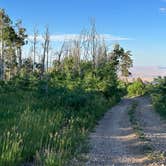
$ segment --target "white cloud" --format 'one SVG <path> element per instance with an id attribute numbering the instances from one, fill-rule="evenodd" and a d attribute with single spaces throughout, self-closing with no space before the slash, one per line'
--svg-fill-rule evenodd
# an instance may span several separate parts
<path id="1" fill-rule="evenodd" d="M 159 9 L 161 13 L 166 13 L 166 7 L 162 7 Z"/>
<path id="2" fill-rule="evenodd" d="M 110 34 L 102 34 L 100 35 L 102 39 L 103 37 L 105 40 L 112 41 L 120 41 L 133 40 L 131 39 L 126 37 L 122 37 L 114 36 Z"/>
<path id="3" fill-rule="evenodd" d="M 81 37 L 80 36 L 79 34 L 60 34 L 58 35 L 50 35 L 50 37 L 51 41 L 56 42 L 68 41 L 73 40 L 77 40 Z M 125 37 L 120 37 L 114 36 L 110 34 L 100 34 L 99 36 L 107 41 L 121 41 L 132 40 L 132 39 Z M 42 35 L 39 35 L 38 38 L 39 41 L 43 41 L 43 39 Z M 29 40 L 33 40 L 33 35 L 29 35 Z"/>

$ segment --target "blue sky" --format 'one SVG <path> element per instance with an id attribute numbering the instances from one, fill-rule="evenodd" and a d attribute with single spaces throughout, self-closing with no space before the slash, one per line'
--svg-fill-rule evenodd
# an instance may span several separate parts
<path id="1" fill-rule="evenodd" d="M 50 30 L 52 34 L 78 34 L 84 27 L 88 27 L 91 17 L 95 18 L 97 27 L 99 33 L 104 34 L 110 34 L 116 37 L 128 38 L 133 40 L 122 40 L 118 42 L 125 48 L 132 51 L 135 65 L 162 66 L 166 66 L 166 0 L 0 0 L 0 7 L 5 8 L 10 17 L 15 20 L 19 18 L 23 20 L 24 26 L 27 28 L 28 34 L 32 34 L 32 30 L 34 26 L 37 26 L 40 32 L 42 33 L 45 25 L 49 25 Z"/>

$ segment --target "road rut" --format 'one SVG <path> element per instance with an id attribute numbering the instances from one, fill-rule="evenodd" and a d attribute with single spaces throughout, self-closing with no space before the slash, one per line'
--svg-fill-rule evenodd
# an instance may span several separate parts
<path id="1" fill-rule="evenodd" d="M 148 161 L 148 158 L 142 152 L 143 143 L 141 142 L 133 130 L 133 129 L 129 120 L 128 112 L 134 100 L 135 99 L 123 99 L 119 104 L 106 113 L 104 117 L 99 123 L 96 128 L 95 132 L 91 133 L 90 136 L 90 141 L 91 149 L 88 155 L 88 163 L 87 161 L 85 165 L 90 166 L 114 166 L 137 165 L 139 166 L 146 165 Z"/>

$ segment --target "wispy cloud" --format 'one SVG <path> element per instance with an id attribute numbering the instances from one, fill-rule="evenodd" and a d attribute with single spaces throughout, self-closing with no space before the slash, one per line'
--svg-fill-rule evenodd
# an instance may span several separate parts
<path id="1" fill-rule="evenodd" d="M 166 13 L 166 7 L 162 7 L 158 9 L 160 10 L 159 11 L 162 13 Z"/>
<path id="2" fill-rule="evenodd" d="M 57 35 L 50 35 L 50 40 L 54 42 L 60 42 L 73 40 L 77 40 L 81 37 L 80 36 L 79 34 L 61 34 Z M 120 37 L 114 36 L 110 34 L 100 34 L 100 36 L 99 34 L 100 38 L 105 39 L 107 41 L 123 41 L 132 40 L 132 39 L 125 37 Z M 39 35 L 38 38 L 39 41 L 43 41 L 43 39 L 42 35 Z M 33 35 L 29 35 L 29 40 L 33 40 Z"/>
<path id="3" fill-rule="evenodd" d="M 123 37 L 114 36 L 110 34 L 102 34 L 100 35 L 102 39 L 103 37 L 105 40 L 112 41 L 122 41 L 133 40 L 131 38 Z"/>

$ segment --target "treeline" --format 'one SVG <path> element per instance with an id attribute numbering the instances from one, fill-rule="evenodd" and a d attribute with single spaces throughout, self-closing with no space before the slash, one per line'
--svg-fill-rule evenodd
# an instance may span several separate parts
<path id="1" fill-rule="evenodd" d="M 0 76 L 1 80 L 4 80 L 9 79 L 14 76 L 18 73 L 22 66 L 22 45 L 23 47 L 26 43 L 26 37 L 27 39 L 26 31 L 24 27 L 22 27 L 22 22 L 20 21 L 17 22 L 13 25 L 11 20 L 7 14 L 6 15 L 5 10 L 1 9 L 0 10 L 0 53 Z"/>
<path id="2" fill-rule="evenodd" d="M 64 41 L 60 50 L 53 50 L 55 56 L 50 65 L 51 43 L 51 36 L 47 27 L 41 41 L 39 41 L 39 35 L 36 29 L 34 32 L 33 39 L 29 44 L 31 47 L 30 56 L 26 58 L 23 54 L 23 46 L 28 44 L 28 37 L 25 29 L 19 20 L 15 25 L 3 9 L 0 9 L 0 76 L 1 80 L 0 85 L 0 123 L 1 127 L 0 132 L 0 165 L 10 165 L 12 166 L 30 162 L 37 165 L 55 166 L 68 165 L 74 165 L 72 162 L 78 154 L 85 150 L 84 144 L 89 131 L 91 130 L 107 109 L 117 103 L 126 92 L 124 85 L 118 78 L 119 73 L 126 78 L 131 74 L 129 70 L 132 65 L 131 52 L 125 50 L 118 44 L 115 45 L 112 51 L 109 50 L 105 41 L 97 32 L 96 27 L 93 21 L 89 30 L 82 31 L 79 37 L 71 41 Z"/>
<path id="3" fill-rule="evenodd" d="M 1 9 L 0 12 L 0 66 L 1 71 L 0 76 L 1 80 L 9 80 L 18 75 L 29 74 L 34 74 L 38 75 L 40 79 L 43 77 L 44 73 L 49 73 L 49 71 L 53 71 L 59 74 L 70 73 L 70 77 L 78 77 L 82 78 L 86 75 L 85 72 L 87 70 L 91 71 L 93 76 L 97 75 L 97 70 L 102 68 L 106 64 L 110 63 L 110 64 L 115 72 L 121 71 L 122 76 L 128 77 L 130 74 L 129 69 L 132 65 L 131 55 L 130 51 L 126 51 L 117 44 L 115 46 L 112 52 L 108 51 L 108 48 L 104 39 L 97 33 L 96 29 L 95 22 L 92 22 L 89 30 L 82 31 L 79 37 L 70 41 L 64 41 L 60 50 L 59 51 L 55 50 L 54 51 L 55 58 L 50 62 L 50 58 L 51 42 L 50 35 L 48 27 L 47 27 L 43 36 L 43 41 L 38 41 L 39 35 L 37 29 L 34 30 L 33 39 L 29 43 L 31 46 L 30 55 L 27 59 L 22 54 L 22 49 L 24 45 L 28 44 L 28 35 L 26 34 L 26 30 L 22 25 L 22 21 L 17 21 L 14 25 L 10 17 L 6 14 L 5 10 Z M 54 66 L 51 68 L 52 64 Z"/>

